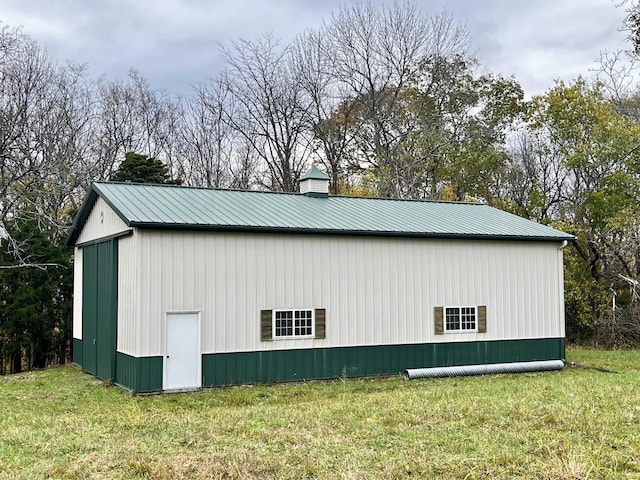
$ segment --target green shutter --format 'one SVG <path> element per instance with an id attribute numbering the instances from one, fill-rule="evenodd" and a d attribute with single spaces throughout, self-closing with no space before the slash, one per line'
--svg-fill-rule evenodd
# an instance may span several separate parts
<path id="1" fill-rule="evenodd" d="M 443 307 L 434 307 L 434 324 L 435 334 L 438 335 L 444 334 L 443 311 Z"/>
<path id="2" fill-rule="evenodd" d="M 261 310 L 261 341 L 272 341 L 272 310 Z"/>
<path id="3" fill-rule="evenodd" d="M 486 333 L 487 329 L 486 318 L 486 306 L 478 306 L 478 332 L 481 333 Z"/>
<path id="4" fill-rule="evenodd" d="M 326 338 L 326 309 L 315 309 L 315 339 L 322 339 Z"/>

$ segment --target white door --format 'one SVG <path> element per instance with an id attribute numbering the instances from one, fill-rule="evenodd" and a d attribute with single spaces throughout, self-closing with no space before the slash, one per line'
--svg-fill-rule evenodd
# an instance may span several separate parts
<path id="1" fill-rule="evenodd" d="M 199 313 L 166 313 L 166 340 L 165 344 L 163 390 L 197 388 L 201 387 L 201 372 L 199 326 Z"/>

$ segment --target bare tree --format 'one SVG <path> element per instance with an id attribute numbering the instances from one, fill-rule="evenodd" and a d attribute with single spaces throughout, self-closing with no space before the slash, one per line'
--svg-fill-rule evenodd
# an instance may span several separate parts
<path id="1" fill-rule="evenodd" d="M 244 106 L 230 91 L 221 77 L 195 88 L 193 97 L 187 100 L 178 148 L 184 165 L 186 181 L 190 184 L 207 187 L 249 189 L 257 182 L 256 174 L 260 160 L 257 150 L 261 140 L 252 135 L 252 126 L 242 122 L 247 118 L 244 114 Z"/>
<path id="2" fill-rule="evenodd" d="M 190 184 L 208 187 L 224 187 L 228 182 L 228 170 L 230 149 L 231 130 L 224 121 L 226 90 L 216 83 L 208 87 L 200 86 L 195 92 L 195 97 L 187 101 L 184 120 L 181 130 L 180 143 L 188 179 Z"/>
<path id="3" fill-rule="evenodd" d="M 504 195 L 515 203 L 517 212 L 523 216 L 544 223 L 561 218 L 561 209 L 566 198 L 566 194 L 570 180 L 569 175 L 564 166 L 564 158 L 555 146 L 543 132 L 523 131 L 514 137 L 510 145 L 509 180 L 507 184 L 508 191 Z"/>
<path id="4" fill-rule="evenodd" d="M 34 268 L 46 270 L 50 267 L 68 267 L 68 257 L 55 259 L 43 257 L 40 241 L 57 242 L 62 238 L 86 186 L 88 172 L 86 159 L 91 138 L 90 132 L 91 116 L 90 94 L 86 84 L 84 68 L 71 65 L 59 68 L 37 44 L 19 30 L 3 27 L 0 32 L 0 242 L 7 264 L 0 265 L 0 269 L 16 270 Z M 21 229 L 27 229 L 31 232 L 26 236 Z"/>
<path id="5" fill-rule="evenodd" d="M 382 179 L 394 176 L 393 172 L 403 157 L 402 145 L 415 128 L 415 124 L 407 114 L 406 104 L 407 100 L 406 89 L 415 78 L 420 68 L 420 62 L 430 56 L 447 57 L 457 54 L 466 55 L 469 40 L 466 28 L 445 12 L 437 16 L 430 16 L 421 12 L 415 4 L 395 2 L 393 6 L 376 8 L 371 2 L 357 1 L 347 7 L 343 8 L 325 25 L 327 54 L 332 60 L 331 68 L 335 78 L 349 89 L 351 97 L 358 106 L 358 120 L 352 123 L 352 130 L 360 151 L 357 166 L 363 168 L 373 168 Z M 392 195 L 398 191 L 393 181 L 381 183 L 380 192 L 383 196 Z"/>
<path id="6" fill-rule="evenodd" d="M 623 0 L 618 3 L 618 7 L 624 6 L 626 15 L 622 25 L 623 30 L 627 32 L 629 41 L 631 42 L 632 47 L 632 51 L 636 56 L 640 56 L 640 3 L 636 0 Z"/>
<path id="7" fill-rule="evenodd" d="M 8 218 L 16 215 L 24 200 L 24 192 L 38 191 L 37 184 L 42 173 L 50 169 L 51 156 L 42 156 L 41 142 L 46 128 L 41 121 L 49 115 L 53 107 L 51 84 L 55 82 L 56 73 L 53 61 L 33 41 L 18 30 L 3 26 L 0 32 L 0 202 L 0 229 Z"/>
<path id="8" fill-rule="evenodd" d="M 330 189 L 333 194 L 339 194 L 339 184 L 347 182 L 350 150 L 353 144 L 350 129 L 353 122 L 356 105 L 351 96 L 354 92 L 334 74 L 332 54 L 327 47 L 329 43 L 326 30 L 315 31 L 311 30 L 297 37 L 292 46 L 291 60 L 300 80 L 302 90 L 308 98 L 309 108 L 307 109 L 306 126 L 308 133 L 306 137 L 310 140 L 314 155 L 325 167 L 330 177 Z"/>
<path id="9" fill-rule="evenodd" d="M 270 35 L 264 35 L 254 42 L 242 40 L 234 43 L 232 49 L 223 49 L 222 54 L 228 69 L 221 81 L 232 96 L 237 108 L 229 119 L 230 124 L 253 146 L 255 151 L 262 159 L 266 168 L 265 187 L 285 191 L 296 191 L 298 178 L 306 167 L 309 151 L 301 141 L 306 132 L 306 114 L 309 108 L 298 77 L 290 62 L 289 48 L 283 47 Z"/>
<path id="10" fill-rule="evenodd" d="M 126 152 L 136 152 L 162 161 L 172 169 L 172 175 L 177 176 L 179 167 L 173 164 L 173 148 L 177 134 L 179 107 L 165 92 L 152 89 L 144 77 L 132 69 L 127 81 L 108 81 L 104 79 L 98 83 L 95 117 L 96 124 L 95 131 L 94 154 L 99 173 L 97 178 L 108 178 L 123 159 Z"/>
<path id="11" fill-rule="evenodd" d="M 78 207 L 78 203 L 91 179 L 90 145 L 93 139 L 91 135 L 91 93 L 86 82 L 86 69 L 82 67 L 68 65 L 56 72 L 47 88 L 48 106 L 47 110 L 41 112 L 35 120 L 33 154 L 42 160 L 44 168 L 39 169 L 38 175 L 34 179 L 32 195 L 24 197 L 30 204 L 30 208 L 41 218 L 60 229 L 66 228 L 70 219 L 70 209 L 74 211 Z"/>
<path id="12" fill-rule="evenodd" d="M 248 140 L 244 135 L 236 136 L 234 143 L 233 158 L 229 168 L 230 180 L 228 187 L 236 189 L 241 189 L 245 190 L 253 188 L 255 184 L 262 185 L 266 184 L 265 178 L 261 180 L 257 177 L 258 167 L 260 163 L 260 156 L 255 148 L 256 140 Z"/>

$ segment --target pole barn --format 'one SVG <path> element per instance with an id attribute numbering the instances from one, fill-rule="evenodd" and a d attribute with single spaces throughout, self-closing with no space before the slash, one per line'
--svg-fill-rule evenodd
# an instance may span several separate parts
<path id="1" fill-rule="evenodd" d="M 387 374 L 396 374 L 407 369 L 557 360 L 564 360 L 565 343 L 562 248 L 575 237 L 482 204 L 329 196 L 327 176 L 314 167 L 301 181 L 300 194 L 194 188 L 179 186 L 105 182 L 92 183 L 67 239 L 75 254 L 73 360 L 86 371 L 136 392 L 172 391 L 246 383 L 292 381 Z"/>

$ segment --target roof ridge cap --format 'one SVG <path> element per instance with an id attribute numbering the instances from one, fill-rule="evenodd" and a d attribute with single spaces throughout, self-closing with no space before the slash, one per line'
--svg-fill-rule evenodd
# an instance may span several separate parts
<path id="1" fill-rule="evenodd" d="M 441 204 L 464 205 L 471 205 L 488 206 L 487 204 L 482 202 L 460 201 L 450 200 L 430 199 L 408 198 L 386 197 L 363 196 L 353 195 L 335 195 L 332 197 L 345 198 L 362 199 L 379 200 L 394 201 L 428 203 Z"/>
<path id="2" fill-rule="evenodd" d="M 185 185 L 149 183 L 103 180 L 91 182 L 100 185 L 118 185 L 140 187 L 150 187 L 173 188 L 210 191 L 246 193 L 264 194 L 287 195 L 303 198 L 309 197 L 297 192 L 292 192 L 268 190 L 254 190 L 230 188 L 210 187 Z M 350 195 L 330 195 L 327 197 L 337 199 L 343 198 L 348 199 L 361 199 L 391 201 L 428 203 L 439 204 L 487 206 L 487 204 L 482 202 L 431 199 L 409 198 L 385 197 Z"/>

